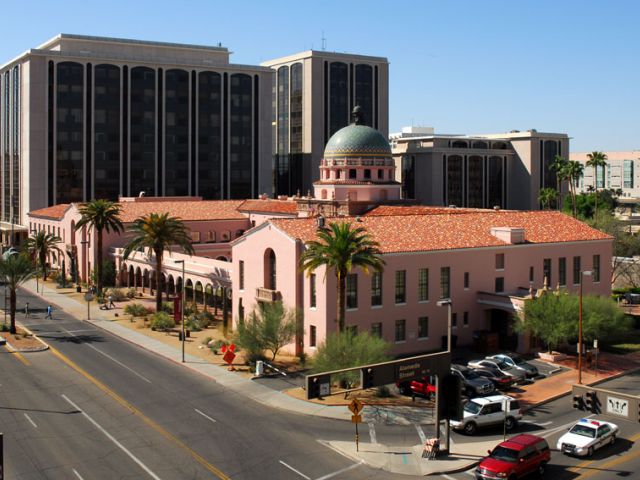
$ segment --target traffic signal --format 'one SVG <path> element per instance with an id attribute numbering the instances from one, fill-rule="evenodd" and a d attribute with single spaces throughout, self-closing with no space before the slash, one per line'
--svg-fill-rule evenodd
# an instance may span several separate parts
<path id="1" fill-rule="evenodd" d="M 573 408 L 581 410 L 585 410 L 585 403 L 583 398 L 582 395 L 574 395 L 573 398 Z"/>
<path id="2" fill-rule="evenodd" d="M 587 391 L 586 393 L 585 406 L 587 410 L 593 413 L 600 413 L 600 403 L 598 399 L 596 391 Z"/>
<path id="3" fill-rule="evenodd" d="M 371 388 L 375 386 L 375 382 L 374 369 L 370 367 L 366 368 L 361 368 L 361 384 L 363 389 Z"/>
<path id="4" fill-rule="evenodd" d="M 461 379 L 457 376 L 452 374 L 446 374 L 441 380 L 436 393 L 439 397 L 439 407 L 441 418 L 444 419 L 460 420 L 463 418 L 462 389 Z"/>

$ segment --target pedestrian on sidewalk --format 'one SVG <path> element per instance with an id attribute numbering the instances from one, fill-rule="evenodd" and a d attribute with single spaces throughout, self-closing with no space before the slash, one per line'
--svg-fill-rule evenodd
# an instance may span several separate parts
<path id="1" fill-rule="evenodd" d="M 108 307 L 111 308 L 115 308 L 115 305 L 113 301 L 113 296 L 111 295 L 109 295 L 108 300 Z"/>
<path id="2" fill-rule="evenodd" d="M 30 318 L 30 315 L 29 302 L 26 302 L 25 309 L 25 318 Z"/>
<path id="3" fill-rule="evenodd" d="M 51 305 L 48 305 L 47 309 L 47 313 L 45 317 L 45 319 L 52 319 L 52 312 L 53 310 Z"/>

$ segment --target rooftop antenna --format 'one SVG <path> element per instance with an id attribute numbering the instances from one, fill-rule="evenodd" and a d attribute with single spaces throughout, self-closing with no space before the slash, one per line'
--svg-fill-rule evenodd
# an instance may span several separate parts
<path id="1" fill-rule="evenodd" d="M 326 49 L 326 39 L 324 35 L 324 30 L 322 30 L 322 39 L 321 37 L 322 45 L 322 50 L 325 51 Z"/>

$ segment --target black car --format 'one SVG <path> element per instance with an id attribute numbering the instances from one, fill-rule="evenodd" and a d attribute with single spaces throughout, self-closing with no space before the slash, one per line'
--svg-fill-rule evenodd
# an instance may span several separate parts
<path id="1" fill-rule="evenodd" d="M 464 366 L 458 365 L 451 365 L 451 373 L 457 376 L 461 379 L 463 392 L 470 396 L 479 396 L 491 394 L 496 390 L 493 384 L 490 380 L 479 375 L 472 370 Z"/>
<path id="2" fill-rule="evenodd" d="M 505 390 L 509 389 L 513 385 L 514 381 L 513 377 L 505 374 L 496 369 L 484 367 L 482 368 L 477 368 L 473 369 L 474 372 L 483 377 L 491 381 L 494 385 L 496 389 L 501 390 Z"/>

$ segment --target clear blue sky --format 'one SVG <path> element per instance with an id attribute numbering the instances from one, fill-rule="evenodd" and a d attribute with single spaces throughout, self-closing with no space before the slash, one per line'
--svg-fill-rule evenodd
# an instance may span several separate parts
<path id="1" fill-rule="evenodd" d="M 327 50 L 384 56 L 390 60 L 390 131 L 396 131 L 405 125 L 432 126 L 440 133 L 495 133 L 518 129 L 568 133 L 572 138 L 571 151 L 640 149 L 640 2 L 632 0 L 475 0 L 401 1 L 299 0 L 171 1 L 157 0 L 9 1 L 2 1 L 3 30 L 0 45 L 0 64 L 62 32 L 150 40 L 214 45 L 220 42 L 233 52 L 232 62 L 251 64 L 312 48 L 321 50 L 323 31 Z"/>

